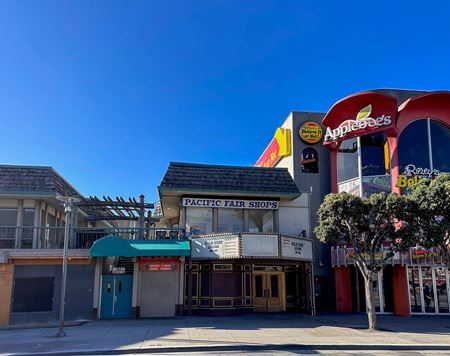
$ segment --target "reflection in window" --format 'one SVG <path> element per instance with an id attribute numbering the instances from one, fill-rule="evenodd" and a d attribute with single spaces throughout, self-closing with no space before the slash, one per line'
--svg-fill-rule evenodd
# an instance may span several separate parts
<path id="1" fill-rule="evenodd" d="M 406 166 L 411 164 L 418 168 L 430 168 L 430 163 L 428 145 L 428 140 L 427 119 L 422 119 L 415 121 L 408 125 L 401 134 L 398 141 L 398 153 L 400 173 L 404 172 Z"/>
<path id="2" fill-rule="evenodd" d="M 16 226 L 17 222 L 17 209 L 12 209 L 2 208 L 0 211 L 0 248 L 14 248 L 15 244 L 16 229 L 11 226 Z"/>
<path id="3" fill-rule="evenodd" d="M 317 151 L 313 148 L 307 148 L 302 151 L 301 158 L 302 173 L 319 173 L 318 166 L 318 155 Z"/>
<path id="4" fill-rule="evenodd" d="M 218 209 L 218 232 L 222 233 L 226 233 L 243 232 L 243 209 Z"/>
<path id="5" fill-rule="evenodd" d="M 186 228 L 191 234 L 195 235 L 199 235 L 212 233 L 212 208 L 186 208 Z"/>
<path id="6" fill-rule="evenodd" d="M 371 134 L 362 136 L 360 139 L 361 145 L 361 152 L 362 174 L 364 176 L 372 176 L 390 174 L 389 150 L 386 135 L 382 132 L 378 132 Z"/>
<path id="7" fill-rule="evenodd" d="M 449 146 L 450 138 L 450 128 L 441 123 L 434 120 L 430 120 L 430 130 L 432 146 L 432 157 L 433 169 L 439 170 L 441 172 L 450 172 Z"/>
<path id="8" fill-rule="evenodd" d="M 269 233 L 273 232 L 273 210 L 249 210 L 249 232 L 265 232 Z"/>
<path id="9" fill-rule="evenodd" d="M 342 142 L 338 151 L 337 158 L 337 174 L 338 182 L 343 182 L 355 178 L 359 176 L 358 171 L 358 154 L 357 139 L 353 137 L 352 139 L 346 140 Z"/>

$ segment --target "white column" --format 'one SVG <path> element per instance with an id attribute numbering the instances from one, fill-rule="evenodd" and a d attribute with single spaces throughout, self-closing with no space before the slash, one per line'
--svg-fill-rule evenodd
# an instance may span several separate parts
<path id="1" fill-rule="evenodd" d="M 37 200 L 35 200 L 34 211 L 34 217 L 33 224 L 34 228 L 33 231 L 33 235 L 32 248 L 34 249 L 38 247 L 38 240 L 40 235 L 40 231 L 41 230 L 36 227 L 40 226 L 41 210 L 41 202 Z"/>
<path id="2" fill-rule="evenodd" d="M 140 304 L 140 300 L 139 296 L 140 292 L 139 283 L 139 261 L 138 257 L 135 257 L 134 260 L 133 276 L 132 297 L 132 307 L 138 307 Z"/>
<path id="3" fill-rule="evenodd" d="M 99 318 L 100 312 L 99 307 L 100 303 L 101 291 L 100 293 L 101 285 L 102 261 L 102 257 L 97 257 L 96 260 L 95 269 L 94 280 L 93 301 L 93 308 L 98 310 L 97 311 L 97 316 L 95 317 Z"/>

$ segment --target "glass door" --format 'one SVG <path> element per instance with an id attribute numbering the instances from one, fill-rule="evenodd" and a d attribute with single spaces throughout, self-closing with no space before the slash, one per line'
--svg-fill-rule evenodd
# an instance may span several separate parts
<path id="1" fill-rule="evenodd" d="M 446 268 L 442 267 L 436 267 L 434 270 L 435 278 L 435 282 L 437 295 L 436 299 L 437 303 L 437 308 L 439 313 L 449 313 L 448 284 L 447 282 L 448 280 Z"/>
<path id="2" fill-rule="evenodd" d="M 410 299 L 411 313 L 422 313 L 422 307 L 420 281 L 420 272 L 419 267 L 408 267 L 408 271 L 409 291 Z"/>
<path id="3" fill-rule="evenodd" d="M 422 287 L 424 304 L 423 305 L 423 309 L 424 313 L 436 313 L 435 297 L 435 293 L 433 279 L 433 271 L 431 267 L 421 267 L 422 277 Z"/>

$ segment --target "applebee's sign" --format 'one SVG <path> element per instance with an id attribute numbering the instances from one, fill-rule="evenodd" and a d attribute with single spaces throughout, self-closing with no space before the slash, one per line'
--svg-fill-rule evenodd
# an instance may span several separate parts
<path id="1" fill-rule="evenodd" d="M 339 141 L 345 139 L 345 136 L 351 133 L 353 136 L 358 135 L 362 135 L 368 132 L 379 128 L 385 126 L 389 126 L 392 122 L 391 116 L 387 115 L 382 115 L 376 118 L 370 117 L 372 110 L 372 105 L 369 104 L 358 112 L 356 119 L 348 119 L 342 122 L 338 127 L 334 129 L 327 127 L 325 137 L 325 141 Z"/>

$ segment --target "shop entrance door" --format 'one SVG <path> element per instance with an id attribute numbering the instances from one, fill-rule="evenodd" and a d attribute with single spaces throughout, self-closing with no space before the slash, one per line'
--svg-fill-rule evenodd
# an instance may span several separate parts
<path id="1" fill-rule="evenodd" d="M 130 318 L 132 314 L 132 275 L 128 275 L 124 274 L 122 275 L 102 274 L 101 309 L 100 316 L 102 319 L 125 318 Z"/>
<path id="2" fill-rule="evenodd" d="M 253 288 L 254 294 L 253 303 L 255 312 L 280 312 L 285 310 L 284 305 L 284 287 L 283 272 L 259 272 L 253 274 Z"/>

